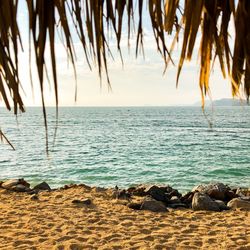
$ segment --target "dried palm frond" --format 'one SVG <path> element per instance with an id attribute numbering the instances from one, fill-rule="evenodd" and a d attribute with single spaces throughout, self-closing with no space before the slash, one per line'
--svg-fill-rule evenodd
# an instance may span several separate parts
<path id="1" fill-rule="evenodd" d="M 74 46 L 71 32 L 76 32 L 83 47 L 87 63 L 91 67 L 92 59 L 97 62 L 100 78 L 104 70 L 107 76 L 107 81 L 110 87 L 107 63 L 107 56 L 110 51 L 107 31 L 114 32 L 118 50 L 121 54 L 121 43 L 124 21 L 127 17 L 128 34 L 128 40 L 131 36 L 131 22 L 137 23 L 136 36 L 136 56 L 141 48 L 143 52 L 143 12 L 148 11 L 158 51 L 162 54 L 166 67 L 171 60 L 173 62 L 171 55 L 179 36 L 182 36 L 182 45 L 177 74 L 177 84 L 185 60 L 191 60 L 198 34 L 201 32 L 200 55 L 200 85 L 203 101 L 205 96 L 209 91 L 209 79 L 214 59 L 218 57 L 223 77 L 229 75 L 232 82 L 233 95 L 237 95 L 239 91 L 239 86 L 243 84 L 248 99 L 250 94 L 250 30 L 249 26 L 250 20 L 250 0 L 239 0 L 236 7 L 234 0 L 146 0 L 52 0 L 48 1 L 42 0 L 26 0 L 29 20 L 30 45 L 34 46 L 34 51 L 40 85 L 42 103 L 47 138 L 47 126 L 44 91 L 44 75 L 46 71 L 45 50 L 49 48 L 51 61 L 56 103 L 58 108 L 58 87 L 55 46 L 55 29 L 61 29 L 65 42 L 65 46 L 74 68 L 75 63 Z M 17 14 L 18 0 L 0 0 L 0 96 L 9 111 L 13 105 L 15 115 L 19 109 L 24 113 L 24 106 L 21 96 L 18 66 L 18 50 L 21 40 L 17 20 Z M 229 23 L 235 16 L 236 35 L 234 39 L 234 50 L 232 58 L 228 40 Z M 172 46 L 168 49 L 166 43 L 166 36 L 175 34 Z"/>
<path id="2" fill-rule="evenodd" d="M 13 150 L 15 150 L 14 146 L 12 144 L 4 134 L 0 128 L 0 140 L 1 142 L 5 141 L 10 145 Z"/>
<path id="3" fill-rule="evenodd" d="M 234 47 L 233 62 L 232 71 L 232 75 L 233 95 L 237 95 L 239 91 L 239 88 L 242 83 L 242 76 L 244 76 L 244 84 L 245 93 L 247 97 L 247 100 L 249 100 L 250 90 L 250 29 L 249 25 L 250 21 L 250 1 L 244 0 L 239 0 L 238 7 L 236 13 L 235 25 L 236 27 L 236 34 Z"/>

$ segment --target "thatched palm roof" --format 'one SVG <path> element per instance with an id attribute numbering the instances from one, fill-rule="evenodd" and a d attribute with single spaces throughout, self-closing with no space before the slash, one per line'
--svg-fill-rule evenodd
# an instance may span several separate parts
<path id="1" fill-rule="evenodd" d="M 109 46 L 106 30 L 111 30 L 115 35 L 118 50 L 120 50 L 120 42 L 122 37 L 123 25 L 128 25 L 128 39 L 130 38 L 131 26 L 136 17 L 136 54 L 143 43 L 143 11 L 149 12 L 150 19 L 158 50 L 163 57 L 166 67 L 171 60 L 171 53 L 179 36 L 182 36 L 182 48 L 180 52 L 177 79 L 177 84 L 184 60 L 191 60 L 197 35 L 200 29 L 202 35 L 200 47 L 200 79 L 199 83 L 204 104 L 204 96 L 209 92 L 209 79 L 214 59 L 218 57 L 222 74 L 230 79 L 232 83 L 232 95 L 238 95 L 242 85 L 248 100 L 250 93 L 250 0 L 239 0 L 236 5 L 234 0 L 187 0 L 183 1 L 175 0 L 95 0 L 27 0 L 27 5 L 29 20 L 30 44 L 34 49 L 40 85 L 42 102 L 46 127 L 46 115 L 44 95 L 45 49 L 48 45 L 51 58 L 56 104 L 58 104 L 58 89 L 55 46 L 55 29 L 61 29 L 64 35 L 67 51 L 73 65 L 75 61 L 74 52 L 74 45 L 72 41 L 72 21 L 75 30 L 84 49 L 88 64 L 90 64 L 90 58 L 94 58 L 97 62 L 100 76 L 103 70 L 108 72 L 107 57 Z M 18 0 L 0 0 L 0 96 L 9 111 L 13 103 L 15 115 L 18 110 L 24 111 L 24 104 L 21 97 L 21 84 L 19 80 L 18 57 L 18 50 L 21 44 L 21 37 L 17 20 L 17 14 Z M 232 53 L 228 41 L 229 22 L 233 19 L 235 26 L 234 48 Z M 169 49 L 166 44 L 167 35 L 175 35 L 172 45 Z"/>

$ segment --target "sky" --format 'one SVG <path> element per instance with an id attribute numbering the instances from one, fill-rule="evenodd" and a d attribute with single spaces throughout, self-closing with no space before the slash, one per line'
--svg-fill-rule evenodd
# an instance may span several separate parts
<path id="1" fill-rule="evenodd" d="M 56 47 L 57 57 L 57 68 L 59 87 L 59 106 L 162 106 L 191 105 L 201 100 L 201 96 L 199 86 L 199 67 L 198 54 L 200 34 L 196 42 L 194 55 L 192 62 L 185 62 L 180 78 L 178 88 L 176 88 L 176 77 L 178 61 L 177 55 L 181 52 L 181 40 L 178 44 L 174 52 L 173 56 L 176 66 L 171 65 L 163 76 L 164 67 L 164 63 L 160 55 L 157 50 L 148 17 L 144 15 L 144 41 L 145 59 L 141 54 L 135 59 L 135 50 L 136 36 L 132 36 L 130 52 L 128 51 L 126 33 L 122 42 L 122 48 L 124 65 L 122 65 L 115 43 L 111 38 L 110 46 L 115 60 L 109 59 L 108 62 L 109 76 L 111 81 L 112 91 L 109 90 L 103 73 L 102 85 L 98 76 L 97 68 L 93 67 L 92 72 L 88 67 L 79 41 L 74 41 L 75 50 L 77 57 L 76 65 L 77 77 L 77 100 L 75 103 L 75 79 L 72 67 L 68 61 L 65 50 L 61 42 L 57 41 Z M 28 59 L 29 55 L 28 38 L 28 19 L 25 1 L 20 1 L 20 5 L 18 10 L 19 26 L 21 32 L 24 51 L 19 53 L 20 78 L 24 90 L 23 99 L 26 106 L 37 106 L 41 105 L 41 100 L 38 81 L 34 59 L 32 61 L 32 76 L 34 87 L 34 91 L 32 94 L 29 72 L 29 66 Z M 231 89 L 229 79 L 223 79 L 220 72 L 218 63 L 216 63 L 210 79 L 210 86 L 213 100 L 223 98 L 231 98 Z M 53 91 L 47 83 L 46 91 L 46 103 L 49 107 L 55 105 L 55 100 Z M 168 44 L 170 45 L 172 37 L 169 37 Z M 49 62 L 49 52 L 47 49 L 47 58 Z M 49 75 L 51 76 L 50 66 L 48 66 Z M 51 78 L 51 84 L 53 84 L 52 76 Z"/>

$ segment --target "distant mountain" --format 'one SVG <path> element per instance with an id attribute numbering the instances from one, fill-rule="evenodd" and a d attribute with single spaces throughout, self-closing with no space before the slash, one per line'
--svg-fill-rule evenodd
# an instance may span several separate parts
<path id="1" fill-rule="evenodd" d="M 216 100 L 211 103 L 215 106 L 244 106 L 248 105 L 246 101 L 246 100 L 233 99 L 227 98 L 223 98 L 225 99 Z"/>
<path id="2" fill-rule="evenodd" d="M 205 102 L 207 106 L 212 106 L 210 105 L 217 106 L 245 106 L 250 105 L 245 101 L 247 100 L 243 100 L 228 98 L 222 98 L 224 99 L 215 100 L 211 102 L 210 100 L 206 100 L 206 102 Z M 197 102 L 193 104 L 196 106 L 200 106 L 201 104 L 201 102 Z"/>

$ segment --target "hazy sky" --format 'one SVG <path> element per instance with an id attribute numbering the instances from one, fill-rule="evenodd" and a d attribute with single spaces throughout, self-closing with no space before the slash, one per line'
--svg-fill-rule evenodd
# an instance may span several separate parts
<path id="1" fill-rule="evenodd" d="M 64 48 L 59 41 L 56 46 L 57 50 L 57 65 L 59 80 L 59 92 L 60 96 L 59 105 L 99 106 L 129 106 L 152 105 L 174 105 L 193 104 L 201 99 L 199 84 L 198 50 L 199 46 L 199 37 L 196 43 L 196 52 L 191 63 L 185 62 L 181 75 L 178 88 L 177 90 L 175 84 L 178 61 L 176 56 L 181 50 L 181 40 L 179 43 L 173 56 L 175 60 L 176 66 L 170 66 L 165 75 L 163 75 L 164 65 L 163 61 L 157 50 L 147 16 L 145 16 L 144 31 L 144 38 L 145 60 L 142 55 L 135 59 L 135 35 L 131 40 L 131 50 L 128 54 L 126 35 L 122 43 L 122 48 L 124 59 L 124 68 L 116 51 L 116 45 L 111 41 L 111 48 L 114 54 L 115 61 L 109 60 L 109 73 L 112 87 L 112 91 L 108 90 L 104 73 L 102 86 L 101 88 L 96 67 L 91 72 L 86 63 L 81 45 L 75 41 L 75 49 L 77 57 L 76 67 L 77 69 L 77 81 L 78 93 L 77 102 L 74 101 L 75 87 L 75 80 L 72 67 L 68 62 Z M 34 85 L 34 97 L 33 99 L 30 84 L 28 57 L 28 28 L 27 12 L 25 4 L 25 1 L 20 1 L 21 5 L 19 8 L 19 21 L 24 47 L 24 52 L 20 52 L 20 69 L 21 80 L 23 87 L 26 92 L 26 98 L 23 94 L 26 106 L 41 104 L 37 77 L 36 70 L 33 59 L 32 66 L 32 72 Z M 222 78 L 219 68 L 217 63 L 212 73 L 210 82 L 211 86 L 212 98 L 214 99 L 231 97 L 231 90 L 229 81 Z M 47 105 L 54 105 L 54 92 L 47 88 L 46 93 L 46 101 Z M 50 64 L 48 67 L 50 73 Z M 168 39 L 170 44 L 171 38 Z M 51 84 L 53 84 L 52 77 Z"/>

